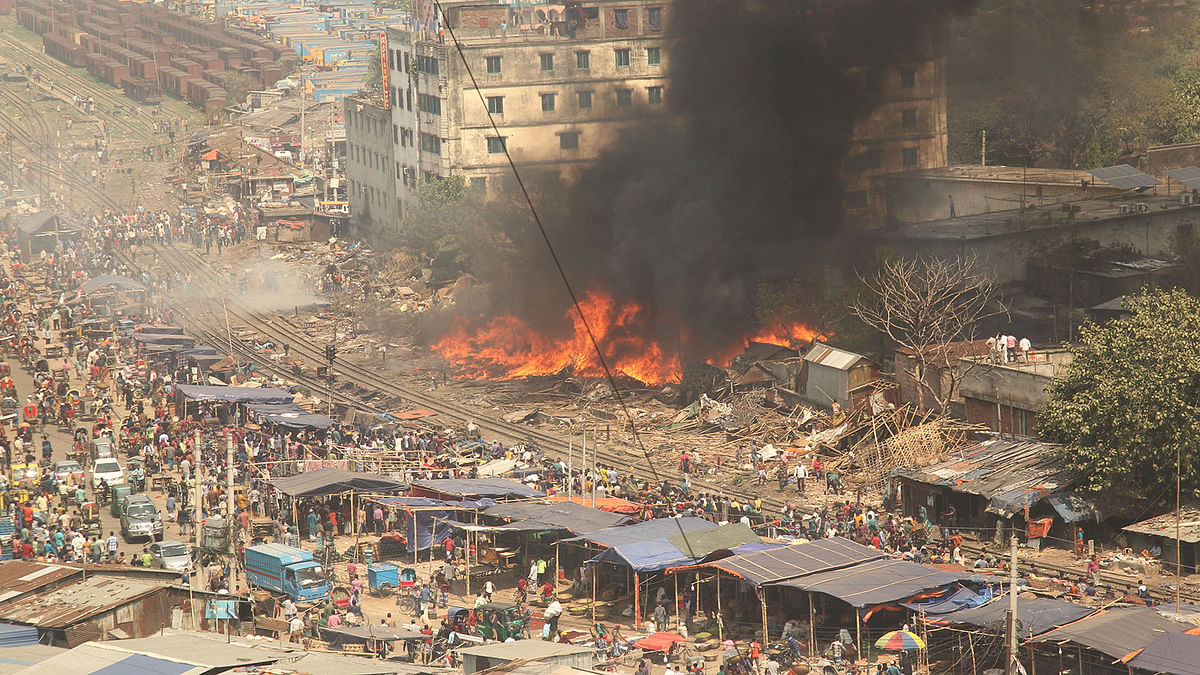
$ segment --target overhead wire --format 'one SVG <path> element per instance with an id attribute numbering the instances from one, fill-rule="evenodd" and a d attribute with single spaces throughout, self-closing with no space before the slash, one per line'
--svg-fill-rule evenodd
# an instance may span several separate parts
<path id="1" fill-rule="evenodd" d="M 601 368 L 623 414 L 629 423 L 634 443 L 645 459 L 648 467 L 656 482 L 663 482 L 636 426 L 632 413 L 597 338 L 587 314 L 583 310 L 578 295 L 569 278 L 562 262 L 507 145 L 507 138 L 502 136 L 495 118 L 489 107 L 460 40 L 454 30 L 445 9 L 438 0 L 433 0 L 441 19 L 442 25 L 453 43 L 474 90 L 487 117 L 488 123 L 499 142 L 499 146 L 512 172 L 523 199 L 553 262 L 558 275 L 564 286 L 583 327 Z M 688 536 L 678 518 L 673 518 L 686 546 L 689 557 L 696 558 Z"/>

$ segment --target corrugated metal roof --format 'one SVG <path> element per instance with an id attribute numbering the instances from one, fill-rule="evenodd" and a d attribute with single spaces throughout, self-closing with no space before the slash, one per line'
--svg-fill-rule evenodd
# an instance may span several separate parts
<path id="1" fill-rule="evenodd" d="M 1174 539 L 1176 531 L 1176 520 L 1174 512 L 1160 515 L 1123 527 L 1123 531 L 1152 536 L 1162 536 Z M 1193 506 L 1180 509 L 1179 530 L 1181 541 L 1189 543 L 1200 543 L 1200 510 Z"/>
<path id="2" fill-rule="evenodd" d="M 82 575 L 82 570 L 65 566 L 33 561 L 8 561 L 0 565 L 0 603 L 40 589 L 53 583 L 67 579 L 75 575 Z"/>
<path id="3" fill-rule="evenodd" d="M 1035 441 L 1018 441 L 993 439 L 965 448 L 946 461 L 925 467 L 898 469 L 895 474 L 918 482 L 949 487 L 953 491 L 979 495 L 989 499 L 989 509 L 1007 516 L 1033 505 L 1049 495 L 1067 491 L 1078 482 L 1076 477 L 1070 474 L 1054 456 L 1056 445 Z"/>
<path id="4" fill-rule="evenodd" d="M 806 361 L 841 370 L 848 370 L 865 357 L 861 355 L 835 348 L 823 343 L 816 343 L 804 357 Z"/>
<path id="5" fill-rule="evenodd" d="M 0 608 L 0 620 L 48 628 L 63 628 L 84 620 L 165 588 L 164 586 L 119 578 L 94 577 L 63 587 L 15 600 Z"/>

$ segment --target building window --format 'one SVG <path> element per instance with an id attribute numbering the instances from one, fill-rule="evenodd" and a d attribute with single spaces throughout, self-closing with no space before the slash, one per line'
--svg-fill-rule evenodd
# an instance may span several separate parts
<path id="1" fill-rule="evenodd" d="M 426 133 L 420 133 L 420 145 L 422 151 L 433 153 L 440 153 L 440 148 L 441 142 L 439 137 Z"/>
<path id="2" fill-rule="evenodd" d="M 435 96 L 424 94 L 418 94 L 418 106 L 420 111 L 430 114 L 437 115 L 441 115 L 441 99 Z"/>
<path id="3" fill-rule="evenodd" d="M 504 96 L 488 96 L 487 99 L 488 112 L 491 114 L 500 115 L 504 114 Z"/>
<path id="4" fill-rule="evenodd" d="M 662 31 L 662 9 L 658 7 L 651 7 L 647 9 L 647 15 L 649 30 L 654 31 Z"/>
<path id="5" fill-rule="evenodd" d="M 915 86 L 915 71 L 911 69 L 904 69 L 900 71 L 900 83 L 902 87 L 910 88 Z"/>
<path id="6" fill-rule="evenodd" d="M 393 138 L 394 144 L 400 144 L 400 138 L 399 129 L 398 125 L 393 124 Z"/>
<path id="7" fill-rule="evenodd" d="M 844 195 L 844 204 L 847 209 L 862 209 L 867 207 L 868 203 L 867 192 L 864 190 L 855 190 L 853 191 L 847 191 Z"/>
<path id="8" fill-rule="evenodd" d="M 614 12 L 614 18 L 616 27 L 623 30 L 629 28 L 628 19 L 628 9 L 616 9 Z"/>
<path id="9" fill-rule="evenodd" d="M 616 90 L 617 105 L 620 107 L 628 107 L 632 105 L 632 89 L 624 88 Z"/>
<path id="10" fill-rule="evenodd" d="M 407 94 L 405 106 L 408 111 L 412 111 L 412 91 L 411 87 L 407 89 Z"/>
<path id="11" fill-rule="evenodd" d="M 503 154 L 506 150 L 506 137 L 487 137 L 487 146 L 489 154 Z"/>
<path id="12" fill-rule="evenodd" d="M 417 55 L 416 58 L 416 71 L 432 75 L 439 75 L 439 63 L 436 57 Z"/>
<path id="13" fill-rule="evenodd" d="M 578 70 L 590 70 L 590 51 L 576 51 L 576 65 Z"/>
<path id="14" fill-rule="evenodd" d="M 626 67 L 630 66 L 630 49 L 615 49 L 615 63 L 617 67 Z"/>
<path id="15" fill-rule="evenodd" d="M 553 112 L 555 109 L 555 101 L 556 95 L 553 93 L 544 93 L 540 94 L 541 102 L 541 107 L 543 112 Z"/>
<path id="16" fill-rule="evenodd" d="M 402 174 L 400 161 L 395 162 L 395 174 L 397 179 L 401 178 Z"/>
<path id="17" fill-rule="evenodd" d="M 486 74 L 500 74 L 502 66 L 502 56 L 491 56 L 486 58 Z"/>
<path id="18" fill-rule="evenodd" d="M 470 184 L 471 190 L 480 193 L 486 193 L 486 177 L 474 177 L 470 179 Z"/>
<path id="19" fill-rule="evenodd" d="M 661 104 L 663 99 L 663 86 L 653 86 L 647 88 L 648 103 L 654 105 Z"/>
<path id="20" fill-rule="evenodd" d="M 905 168 L 914 168 L 918 166 L 918 148 L 914 147 L 909 148 L 902 148 L 902 154 L 903 164 Z"/>
<path id="21" fill-rule="evenodd" d="M 917 125 L 917 113 L 915 109 L 902 110 L 902 126 L 907 129 L 914 129 Z"/>
<path id="22" fill-rule="evenodd" d="M 871 169 L 882 169 L 882 151 L 876 148 L 874 149 L 868 149 L 866 155 L 866 168 Z"/>
<path id="23" fill-rule="evenodd" d="M 646 49 L 647 57 L 647 64 L 650 66 L 657 66 L 661 65 L 661 48 L 657 47 L 652 47 Z"/>
<path id="24" fill-rule="evenodd" d="M 578 107 L 581 109 L 592 109 L 592 100 L 593 92 L 589 90 L 578 91 Z"/>
<path id="25" fill-rule="evenodd" d="M 403 69 L 405 73 L 410 73 L 410 55 L 406 51 L 403 55 Z"/>
<path id="26" fill-rule="evenodd" d="M 542 72 L 552 72 L 554 69 L 554 53 L 544 53 L 540 55 L 540 67 Z"/>
<path id="27" fill-rule="evenodd" d="M 579 132 L 564 132 L 559 134 L 560 142 L 560 149 L 579 149 Z"/>

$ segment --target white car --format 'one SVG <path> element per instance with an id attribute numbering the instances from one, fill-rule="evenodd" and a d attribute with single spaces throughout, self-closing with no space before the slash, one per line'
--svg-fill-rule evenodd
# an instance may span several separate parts
<path id="1" fill-rule="evenodd" d="M 97 489 L 102 479 L 110 486 L 117 483 L 124 482 L 125 477 L 125 473 L 119 462 L 114 458 L 101 458 L 96 461 L 92 470 L 92 487 Z"/>
<path id="2" fill-rule="evenodd" d="M 84 477 L 84 471 L 77 461 L 73 460 L 57 461 L 54 466 L 54 473 L 59 482 L 66 482 L 77 481 L 82 484 Z"/>

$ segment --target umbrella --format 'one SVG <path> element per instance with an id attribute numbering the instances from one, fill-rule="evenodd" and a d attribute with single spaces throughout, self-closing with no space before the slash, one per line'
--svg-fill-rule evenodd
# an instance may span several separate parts
<path id="1" fill-rule="evenodd" d="M 875 646 L 880 649 L 892 651 L 906 651 L 916 649 L 924 649 L 926 646 L 925 642 L 917 635 L 909 631 L 901 630 L 889 632 L 885 634 L 876 641 Z"/>

